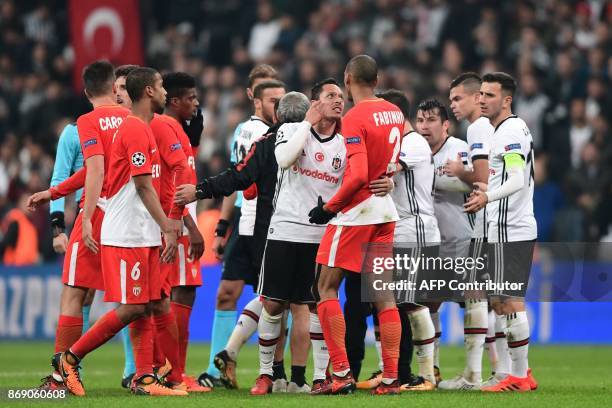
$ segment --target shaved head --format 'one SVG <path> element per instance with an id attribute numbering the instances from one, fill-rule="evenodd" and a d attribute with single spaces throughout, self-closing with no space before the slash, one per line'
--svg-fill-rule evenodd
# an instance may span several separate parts
<path id="1" fill-rule="evenodd" d="M 371 86 L 375 86 L 377 81 L 378 69 L 376 61 L 371 57 L 367 55 L 359 55 L 352 58 L 346 66 L 346 73 L 350 74 L 355 82 L 358 83 Z"/>

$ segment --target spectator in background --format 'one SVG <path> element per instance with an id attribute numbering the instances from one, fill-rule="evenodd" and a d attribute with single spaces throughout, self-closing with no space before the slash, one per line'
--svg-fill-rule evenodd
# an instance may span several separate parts
<path id="1" fill-rule="evenodd" d="M 561 188 L 558 183 L 549 179 L 548 174 L 548 157 L 543 154 L 535 158 L 535 175 L 534 180 L 535 184 L 534 193 L 534 214 L 536 218 L 538 227 L 538 241 L 543 242 L 548 242 L 554 240 L 553 233 L 554 222 L 559 211 L 565 207 L 565 199 Z"/>
<path id="2" fill-rule="evenodd" d="M 531 72 L 520 77 L 518 82 L 519 86 L 519 91 L 514 100 L 515 104 L 515 114 L 525 121 L 531 132 L 533 139 L 534 147 L 539 150 L 544 145 L 543 136 L 543 124 L 544 116 L 550 105 L 550 100 L 540 89 L 540 82 Z"/>
<path id="3" fill-rule="evenodd" d="M 571 105 L 570 119 L 571 117 L 570 133 L 571 163 L 574 168 L 578 168 L 581 164 L 583 148 L 592 136 L 592 129 L 587 120 L 586 111 L 586 104 L 584 99 L 573 99 Z"/>
<path id="4" fill-rule="evenodd" d="M 249 55 L 253 61 L 258 62 L 263 61 L 277 41 L 282 27 L 280 21 L 274 19 L 274 11 L 271 4 L 267 1 L 261 1 L 257 9 L 258 22 L 252 28 L 248 47 L 249 51 Z"/>

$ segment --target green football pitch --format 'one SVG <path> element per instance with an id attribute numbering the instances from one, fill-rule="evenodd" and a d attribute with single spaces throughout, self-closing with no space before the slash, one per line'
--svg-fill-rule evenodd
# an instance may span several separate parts
<path id="1" fill-rule="evenodd" d="M 41 406 L 58 405 L 86 407 L 151 407 L 160 402 L 166 407 L 221 407 L 225 408 L 244 407 L 321 407 L 332 406 L 336 408 L 364 406 L 395 407 L 432 407 L 449 408 L 483 406 L 527 407 L 544 406 L 548 408 L 588 406 L 610 406 L 612 399 L 612 347 L 594 346 L 530 346 L 530 364 L 540 387 L 537 391 L 524 394 L 486 394 L 479 392 L 445 392 L 407 393 L 397 396 L 372 397 L 366 391 L 347 396 L 320 396 L 276 394 L 262 397 L 250 397 L 248 391 L 258 373 L 257 348 L 251 345 L 245 347 L 241 353 L 238 368 L 240 390 L 232 391 L 217 389 L 207 394 L 193 394 L 187 397 L 166 397 L 162 399 L 131 395 L 119 386 L 123 363 L 121 346 L 114 341 L 88 356 L 84 362 L 83 378 L 87 394 L 84 398 L 71 397 L 67 400 L 51 401 L 28 400 L 18 401 L 7 399 L 7 390 L 29 388 L 38 385 L 39 379 L 48 373 L 48 361 L 53 348 L 51 343 L 20 342 L 0 342 L 0 407 L 15 406 Z M 441 368 L 443 377 L 450 377 L 461 371 L 463 364 L 463 349 L 459 347 L 443 347 L 441 353 Z M 188 373 L 193 374 L 200 373 L 207 364 L 208 356 L 208 345 L 192 344 L 189 350 Z M 361 376 L 366 376 L 375 369 L 375 350 L 369 347 Z M 485 361 L 485 373 L 489 369 Z"/>

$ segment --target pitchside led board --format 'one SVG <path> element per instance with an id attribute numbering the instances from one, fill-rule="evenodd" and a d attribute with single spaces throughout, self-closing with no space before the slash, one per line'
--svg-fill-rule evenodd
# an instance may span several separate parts
<path id="1" fill-rule="evenodd" d="M 60 264 L 49 264 L 41 266 L 24 268 L 10 267 L 0 267 L 0 340 L 52 340 L 55 334 L 61 289 Z M 612 302 L 594 301 L 585 297 L 581 302 L 529 302 L 528 307 L 532 329 L 530 338 L 532 342 L 545 343 L 612 343 Z M 221 270 L 219 266 L 203 268 L 204 284 L 198 291 L 191 322 L 190 332 L 191 340 L 206 342 L 210 340 L 216 290 Z M 448 302 L 442 306 L 443 341 L 449 343 L 461 343 L 463 339 L 463 323 L 462 310 L 456 303 Z M 542 268 L 540 262 L 533 265 L 530 286 L 539 291 L 546 290 L 546 268 Z M 97 294 L 91 313 L 92 322 L 113 306 L 102 301 L 102 294 Z M 252 298 L 253 293 L 247 285 L 238 307 L 239 311 Z M 598 271 L 612 271 L 612 263 L 594 265 Z M 602 282 L 601 288 L 608 287 L 612 282 Z M 369 340 L 373 341 L 373 333 L 370 329 Z M 344 295 L 341 288 L 341 302 Z"/>

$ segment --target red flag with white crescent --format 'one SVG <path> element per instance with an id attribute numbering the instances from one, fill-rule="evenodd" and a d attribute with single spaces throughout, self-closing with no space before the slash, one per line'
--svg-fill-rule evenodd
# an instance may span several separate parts
<path id="1" fill-rule="evenodd" d="M 133 64 L 142 65 L 144 60 L 139 8 L 139 0 L 69 0 L 69 14 L 71 41 L 74 51 L 75 58 L 74 62 L 73 81 L 75 89 L 79 90 L 83 89 L 82 78 L 82 71 L 85 66 L 97 60 L 106 59 L 116 66 L 124 64 Z"/>

